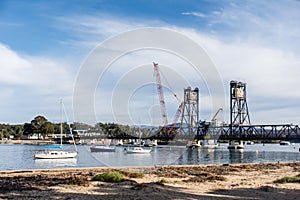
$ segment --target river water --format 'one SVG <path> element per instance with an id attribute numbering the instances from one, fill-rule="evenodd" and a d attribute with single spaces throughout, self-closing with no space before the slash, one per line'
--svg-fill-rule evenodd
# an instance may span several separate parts
<path id="1" fill-rule="evenodd" d="M 221 144 L 219 148 L 213 149 L 188 149 L 184 147 L 166 146 L 155 147 L 150 154 L 143 154 L 139 155 L 135 154 L 127 154 L 123 151 L 123 147 L 117 147 L 116 152 L 95 152 L 91 153 L 88 145 L 81 145 L 77 146 L 80 155 L 73 159 L 60 159 L 54 160 L 34 159 L 34 154 L 39 151 L 43 150 L 43 146 L 37 145 L 5 144 L 0 144 L 0 153 L 1 157 L 0 162 L 0 170 L 15 170 L 38 169 L 61 168 L 99 167 L 110 166 L 151 166 L 174 165 L 187 165 L 210 164 L 250 163 L 273 162 L 285 162 L 300 161 L 300 143 L 296 143 L 295 145 L 285 146 L 281 146 L 278 144 L 262 144 L 246 145 L 244 150 L 227 150 L 227 144 Z"/>

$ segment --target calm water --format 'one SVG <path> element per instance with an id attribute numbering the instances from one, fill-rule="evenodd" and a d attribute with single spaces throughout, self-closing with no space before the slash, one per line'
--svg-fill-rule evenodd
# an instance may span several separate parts
<path id="1" fill-rule="evenodd" d="M 166 146 L 153 148 L 152 152 L 149 155 L 145 154 L 141 155 L 124 153 L 122 147 L 118 147 L 116 152 L 99 152 L 91 153 L 88 145 L 81 145 L 77 146 L 79 151 L 78 157 L 74 159 L 66 159 L 52 160 L 34 159 L 34 153 L 35 153 L 43 149 L 43 147 L 38 145 L 26 145 L 0 144 L 0 153 L 1 157 L 0 162 L 0 170 L 38 169 L 53 168 L 87 167 L 116 166 L 143 166 L 166 165 L 181 165 L 204 164 L 245 163 L 276 162 L 283 162 L 300 161 L 300 151 L 299 153 L 300 144 L 296 142 L 296 145 L 286 146 L 281 146 L 278 144 L 265 144 L 245 145 L 245 150 L 228 150 L 226 144 L 221 144 L 220 148 L 214 149 L 187 149 L 183 147 L 176 147 Z"/>

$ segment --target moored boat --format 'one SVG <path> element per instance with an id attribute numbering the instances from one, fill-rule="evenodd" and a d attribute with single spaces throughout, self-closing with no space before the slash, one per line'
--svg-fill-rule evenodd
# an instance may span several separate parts
<path id="1" fill-rule="evenodd" d="M 93 143 L 90 148 L 90 151 L 93 152 L 115 152 L 115 147 L 113 146 L 95 146 Z"/>
<path id="2" fill-rule="evenodd" d="M 281 140 L 280 145 L 290 145 L 292 144 L 288 141 L 282 141 Z"/>
<path id="3" fill-rule="evenodd" d="M 35 154 L 35 158 L 38 159 L 58 159 L 73 158 L 77 156 L 77 152 L 72 152 L 56 150 L 51 150 L 49 151 Z"/>
<path id="4" fill-rule="evenodd" d="M 128 147 L 124 149 L 126 153 L 131 154 L 147 154 L 151 152 L 151 149 L 147 149 L 140 147 L 129 147 L 131 146 Z"/>
<path id="5" fill-rule="evenodd" d="M 59 148 L 59 150 L 46 150 L 45 152 L 37 153 L 34 156 L 35 159 L 60 159 L 71 158 L 75 158 L 77 155 L 78 154 L 77 149 L 73 135 L 71 134 L 72 140 L 73 138 L 74 151 L 66 151 L 62 149 L 62 134 L 63 130 L 62 127 L 62 98 L 60 101 L 60 146 L 46 146 L 46 148 L 55 149 Z M 72 134 L 71 128 L 70 129 L 70 134 L 71 132 Z"/>

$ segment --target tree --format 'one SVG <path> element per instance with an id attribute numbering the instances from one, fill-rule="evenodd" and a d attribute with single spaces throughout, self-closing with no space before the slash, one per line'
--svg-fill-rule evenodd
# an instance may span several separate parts
<path id="1" fill-rule="evenodd" d="M 46 136 L 52 135 L 54 132 L 54 125 L 50 122 L 46 121 L 48 122 L 44 122 L 41 126 L 41 133 L 44 139 Z"/>
<path id="2" fill-rule="evenodd" d="M 38 135 L 38 139 L 40 139 L 39 137 L 41 133 L 42 135 L 43 130 L 42 129 L 43 124 L 47 122 L 48 121 L 44 116 L 38 115 L 40 116 L 35 117 L 31 122 L 33 133 L 37 134 Z"/>
<path id="3" fill-rule="evenodd" d="M 25 123 L 23 126 L 23 135 L 29 136 L 33 134 L 34 130 L 33 132 L 33 127 L 31 123 Z"/>
<path id="4" fill-rule="evenodd" d="M 22 127 L 23 126 L 18 125 L 18 127 L 16 127 L 15 132 L 15 137 L 17 138 L 21 138 L 23 134 Z"/>
<path id="5" fill-rule="evenodd" d="M 2 137 L 5 138 L 9 138 L 10 136 L 9 131 L 5 129 L 2 129 Z"/>

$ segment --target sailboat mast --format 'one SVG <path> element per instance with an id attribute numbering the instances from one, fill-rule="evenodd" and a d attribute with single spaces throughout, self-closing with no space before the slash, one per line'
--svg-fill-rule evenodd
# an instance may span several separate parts
<path id="1" fill-rule="evenodd" d="M 62 99 L 60 99 L 60 144 L 62 148 L 62 136 L 63 132 L 62 121 Z"/>

